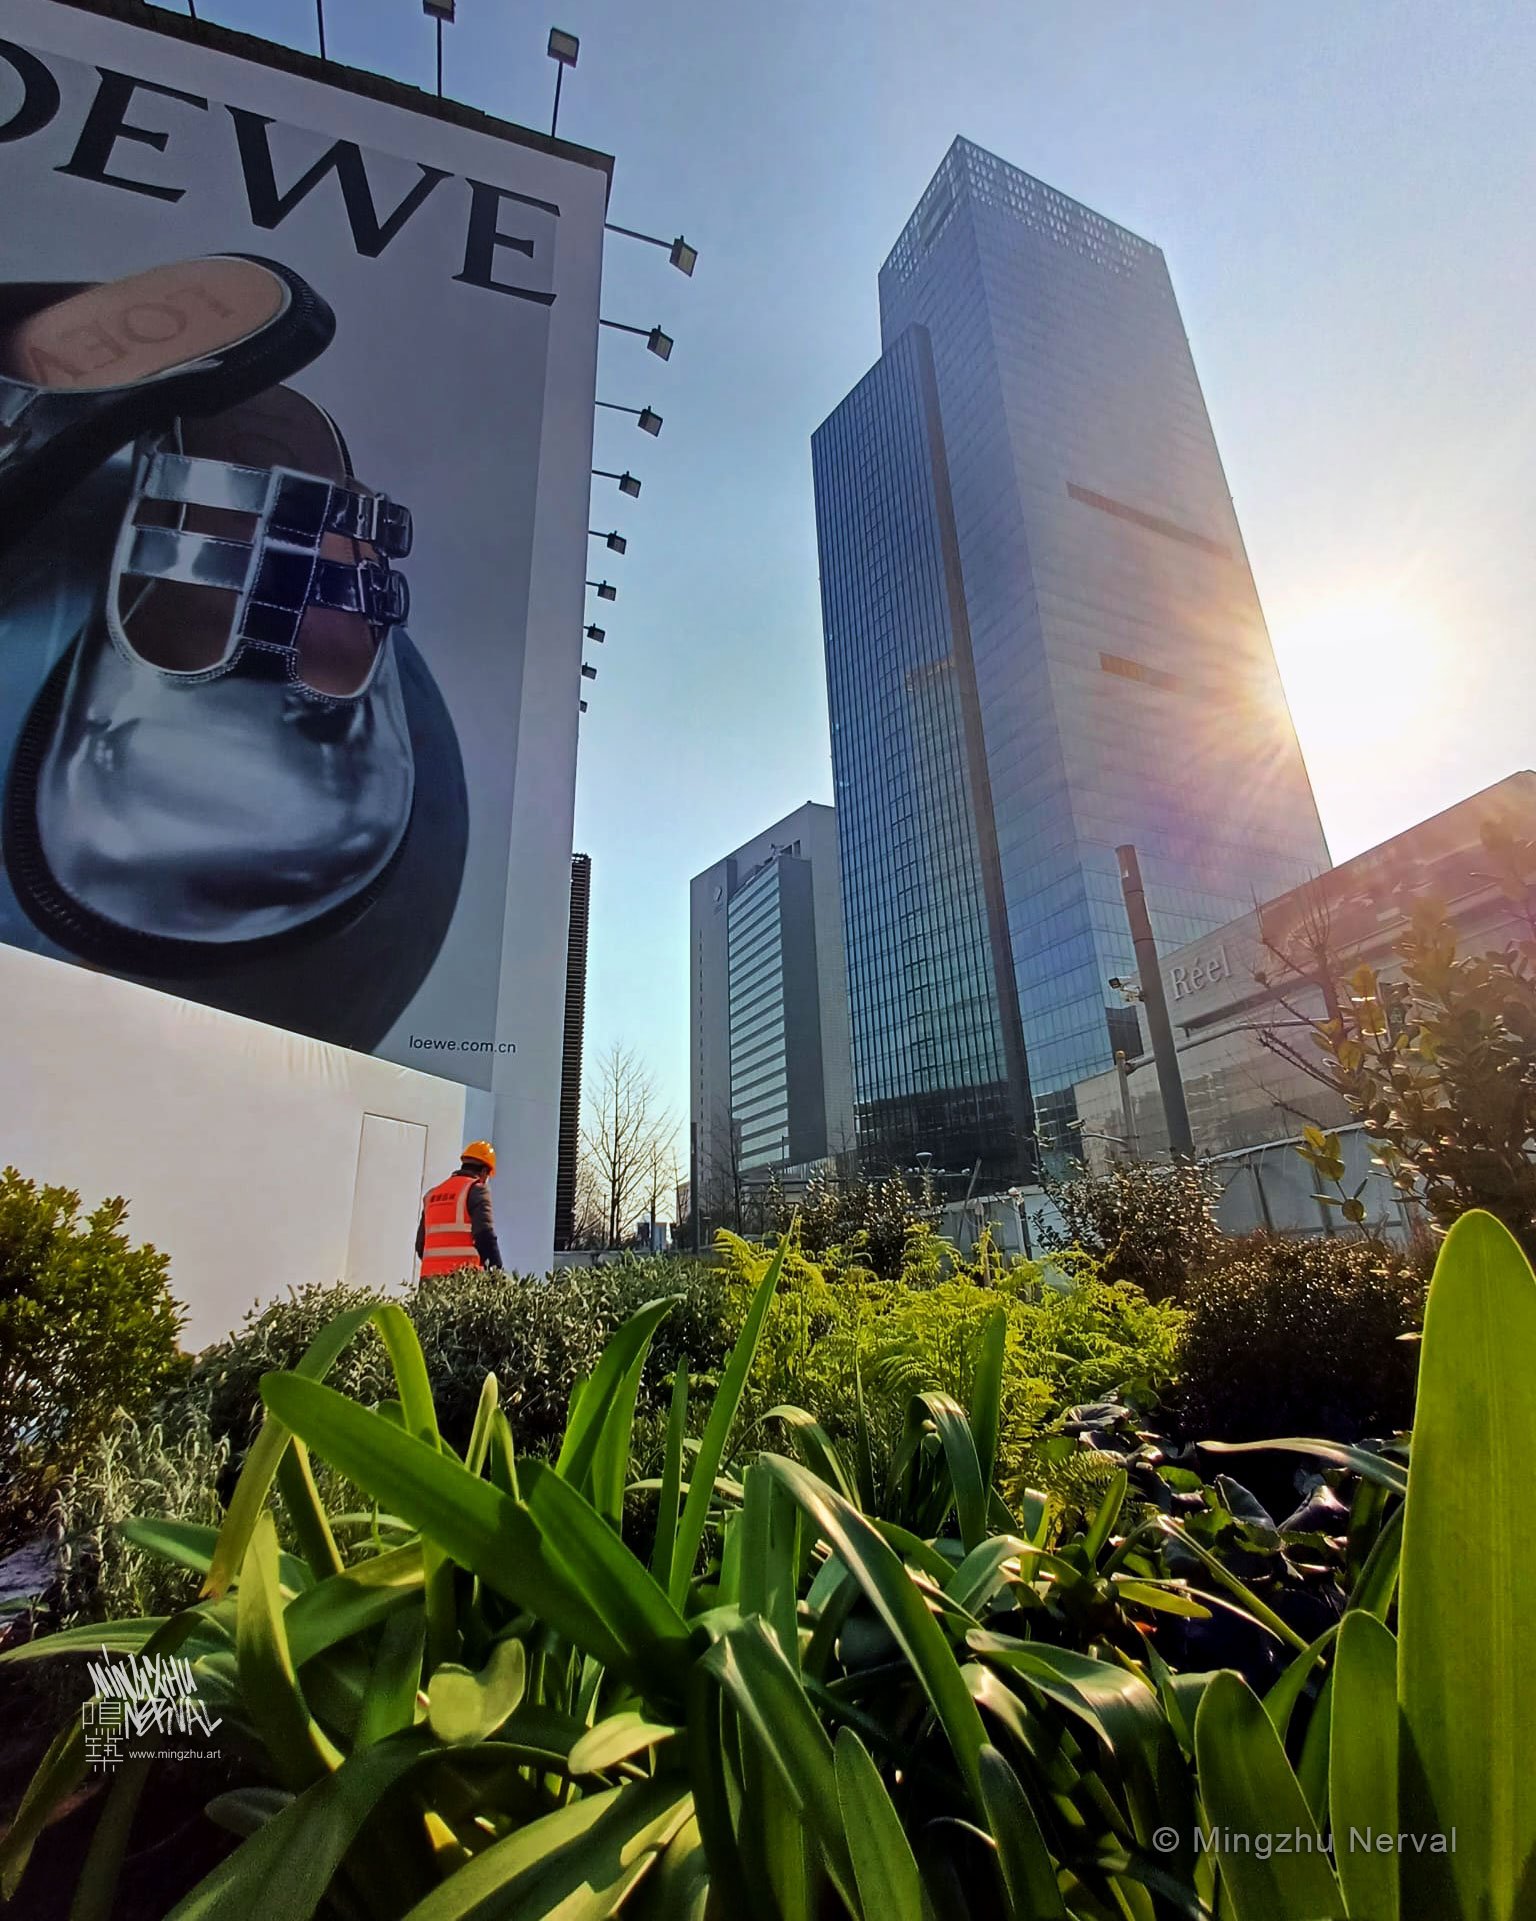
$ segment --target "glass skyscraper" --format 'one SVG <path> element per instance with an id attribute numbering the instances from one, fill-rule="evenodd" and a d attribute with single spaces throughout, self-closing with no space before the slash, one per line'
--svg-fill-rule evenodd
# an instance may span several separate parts
<path id="1" fill-rule="evenodd" d="M 1135 972 L 1114 848 L 1137 846 L 1159 945 L 1174 949 L 1329 866 L 1327 850 L 1165 263 L 1159 249 L 962 139 L 949 151 L 879 275 L 882 358 L 812 437 L 860 1140 L 875 1165 L 927 1150 L 947 1163 L 1026 1164 L 1031 1101 L 1058 1141 L 1070 1142 L 1071 1084 L 1112 1064 L 1113 977 Z"/>

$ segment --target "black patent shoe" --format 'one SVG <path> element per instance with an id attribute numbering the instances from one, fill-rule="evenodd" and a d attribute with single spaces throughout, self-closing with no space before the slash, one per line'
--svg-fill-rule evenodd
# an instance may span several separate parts
<path id="1" fill-rule="evenodd" d="M 251 255 L 211 255 L 99 284 L 16 284 L 0 287 L 0 548 L 28 530 L 80 480 L 140 435 L 168 428 L 178 418 L 217 414 L 279 382 L 313 360 L 332 340 L 336 323 L 330 307 L 296 273 L 278 263 Z"/>

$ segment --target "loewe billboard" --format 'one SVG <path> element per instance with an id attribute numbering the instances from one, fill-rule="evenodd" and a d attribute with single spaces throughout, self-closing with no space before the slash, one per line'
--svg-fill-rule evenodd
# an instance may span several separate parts
<path id="1" fill-rule="evenodd" d="M 5 790 L 0 939 L 493 1089 L 499 1127 L 528 1137 L 539 1207 L 554 1135 L 606 162 L 242 58 L 193 34 L 141 27 L 52 0 L 5 0 L 0 12 L 0 621 L 0 746 Z"/>

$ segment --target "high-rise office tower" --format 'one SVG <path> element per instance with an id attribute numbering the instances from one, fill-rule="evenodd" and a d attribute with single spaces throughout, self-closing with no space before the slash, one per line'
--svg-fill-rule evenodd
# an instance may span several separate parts
<path id="1" fill-rule="evenodd" d="M 953 1168 L 979 1159 L 991 1175 L 1025 1164 L 1032 1104 L 1059 1140 L 1070 1140 L 1072 1082 L 1109 1066 L 1125 1035 L 1110 977 L 1135 972 L 1114 848 L 1136 844 L 1159 943 L 1175 948 L 1329 865 L 1322 832 L 1162 252 L 967 141 L 955 141 L 879 275 L 882 358 L 812 437 L 836 802 L 844 879 L 856 1104 L 861 1147 L 872 1166 L 928 1151 Z"/>
<path id="2" fill-rule="evenodd" d="M 578 852 L 572 856 L 570 913 L 558 1139 L 554 1246 L 559 1250 L 571 1247 L 574 1236 L 576 1187 L 580 1145 L 580 1121 L 591 878 L 591 857 Z"/>
<path id="3" fill-rule="evenodd" d="M 694 878 L 691 884 L 691 1122 L 696 1143 L 701 1204 L 707 1214 L 744 1177 L 800 1169 L 853 1149 L 853 1130 L 845 958 L 834 809 L 809 802 Z"/>

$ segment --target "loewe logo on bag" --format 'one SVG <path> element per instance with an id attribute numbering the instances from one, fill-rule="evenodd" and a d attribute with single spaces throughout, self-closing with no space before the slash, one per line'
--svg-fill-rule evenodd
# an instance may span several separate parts
<path id="1" fill-rule="evenodd" d="M 548 221 L 559 217 L 558 205 L 417 162 L 419 179 L 387 214 L 376 203 L 362 149 L 355 142 L 338 139 L 286 189 L 280 188 L 269 133 L 271 117 L 226 105 L 252 223 L 259 229 L 273 231 L 332 174 L 340 191 L 354 248 L 361 257 L 376 259 L 447 181 L 468 189 L 463 264 L 454 281 L 549 306 L 555 294 L 502 277 L 514 264 L 506 255 L 548 261 L 553 246 Z M 63 175 L 174 204 L 183 198 L 187 188 L 132 170 L 135 146 L 171 157 L 178 119 L 190 112 L 217 113 L 220 102 L 158 82 L 99 67 L 99 81 L 68 158 L 54 170 Z M 21 100 L 0 127 L 0 145 L 31 139 L 52 126 L 62 112 L 63 96 L 59 81 L 43 55 L 0 38 L 0 58 L 21 83 Z M 537 252 L 533 235 L 502 228 L 503 217 L 549 236 Z"/>

